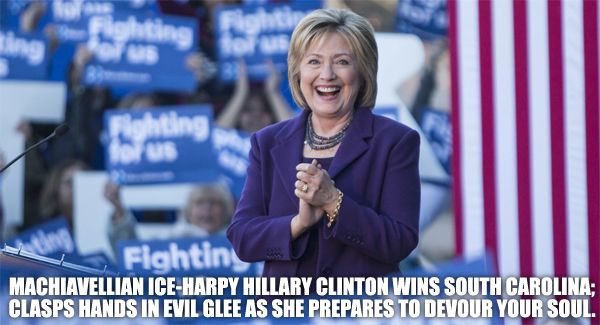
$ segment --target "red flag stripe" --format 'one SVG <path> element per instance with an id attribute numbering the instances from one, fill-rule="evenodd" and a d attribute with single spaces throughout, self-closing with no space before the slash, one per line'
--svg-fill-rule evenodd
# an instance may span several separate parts
<path id="1" fill-rule="evenodd" d="M 530 161 L 529 96 L 527 21 L 527 2 L 518 0 L 513 0 L 513 7 L 514 21 L 515 91 L 516 113 L 516 127 L 517 139 L 516 144 L 517 152 L 518 210 L 519 226 L 520 270 L 521 276 L 533 276 L 532 250 L 533 248 L 532 229 L 530 169 Z"/>
<path id="2" fill-rule="evenodd" d="M 599 50 L 598 29 L 600 28 L 598 18 L 598 3 L 594 1 L 583 1 L 583 8 L 584 39 L 585 85 L 586 138 L 587 192 L 588 222 L 589 272 L 591 280 L 596 284 L 596 289 L 600 283 L 600 174 L 600 133 L 599 129 L 600 121 L 599 115 L 600 103 L 598 92 L 600 91 L 599 70 Z M 592 312 L 600 318 L 600 298 L 597 294 L 592 300 Z"/>
<path id="3" fill-rule="evenodd" d="M 484 214 L 485 236 L 485 247 L 489 249 L 495 261 L 498 261 L 497 246 L 496 201 L 495 149 L 494 106 L 493 43 L 491 1 L 479 1 L 479 39 L 480 61 L 481 95 L 481 111 L 482 153 Z"/>

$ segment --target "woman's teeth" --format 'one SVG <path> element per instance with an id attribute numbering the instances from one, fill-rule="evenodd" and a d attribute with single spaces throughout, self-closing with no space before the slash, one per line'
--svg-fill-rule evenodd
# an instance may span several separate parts
<path id="1" fill-rule="evenodd" d="M 316 87 L 317 90 L 320 95 L 334 95 L 338 92 L 340 91 L 340 87 Z"/>

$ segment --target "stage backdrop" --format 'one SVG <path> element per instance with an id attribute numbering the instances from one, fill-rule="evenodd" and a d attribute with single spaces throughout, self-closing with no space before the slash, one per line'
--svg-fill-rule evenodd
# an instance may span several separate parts
<path id="1" fill-rule="evenodd" d="M 547 276 L 590 276 L 597 284 L 600 279 L 599 105 L 598 2 L 578 0 L 518 1 L 450 1 L 448 5 L 450 24 L 449 34 L 451 54 L 452 85 L 453 163 L 457 249 L 463 256 L 479 256 L 486 248 L 497 258 L 500 275 Z M 600 312 L 600 302 L 596 296 L 593 303 L 595 313 Z"/>

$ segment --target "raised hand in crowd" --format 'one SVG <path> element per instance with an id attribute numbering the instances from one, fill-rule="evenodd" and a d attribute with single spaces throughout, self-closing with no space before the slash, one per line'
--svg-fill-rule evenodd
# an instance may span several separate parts
<path id="1" fill-rule="evenodd" d="M 113 209 L 112 219 L 115 221 L 124 217 L 125 213 L 125 210 L 122 203 L 120 192 L 120 186 L 117 184 L 110 181 L 107 181 L 104 187 L 104 196 L 108 202 L 112 205 Z"/>
<path id="2" fill-rule="evenodd" d="M 270 73 L 264 85 L 265 94 L 269 103 L 272 108 L 275 115 L 275 120 L 280 121 L 287 120 L 293 116 L 293 112 L 286 100 L 283 97 L 280 89 L 280 85 L 282 80 L 280 72 L 275 65 L 270 59 L 268 63 Z"/>
<path id="3" fill-rule="evenodd" d="M 93 58 L 93 53 L 88 49 L 86 45 L 82 43 L 78 45 L 73 58 L 71 68 L 69 72 L 69 81 L 72 89 L 80 85 L 83 78 L 83 73 L 85 65 Z"/>
<path id="4" fill-rule="evenodd" d="M 246 63 L 241 59 L 238 64 L 238 77 L 235 86 L 234 92 L 222 112 L 217 119 L 216 122 L 219 126 L 227 128 L 233 128 L 237 127 L 239 117 L 249 93 L 249 82 Z"/>
<path id="5" fill-rule="evenodd" d="M 196 80 L 199 84 L 203 84 L 212 78 L 216 75 L 218 69 L 216 63 L 206 56 L 202 51 L 198 51 L 189 55 L 185 59 L 185 64 L 188 69 L 192 71 L 194 75 Z"/>
<path id="6" fill-rule="evenodd" d="M 38 24 L 40 19 L 44 14 L 47 8 L 47 3 L 40 1 L 36 1 L 31 3 L 21 14 L 19 20 L 19 27 L 21 32 L 26 33 L 32 32 L 36 30 Z"/>

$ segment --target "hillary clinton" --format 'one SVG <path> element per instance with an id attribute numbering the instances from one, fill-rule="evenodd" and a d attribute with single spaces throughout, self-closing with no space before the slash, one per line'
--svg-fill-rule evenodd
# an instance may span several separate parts
<path id="1" fill-rule="evenodd" d="M 253 135 L 246 184 L 227 234 L 238 256 L 244 261 L 265 261 L 263 275 L 271 277 L 294 276 L 379 276 L 398 271 L 398 263 L 417 246 L 420 191 L 418 165 L 420 140 L 417 132 L 392 120 L 372 114 L 377 90 L 376 82 L 378 53 L 372 26 L 362 17 L 348 10 L 319 9 L 306 16 L 297 26 L 292 36 L 288 57 L 290 87 L 295 101 L 304 110 L 299 116 L 262 129 Z"/>

